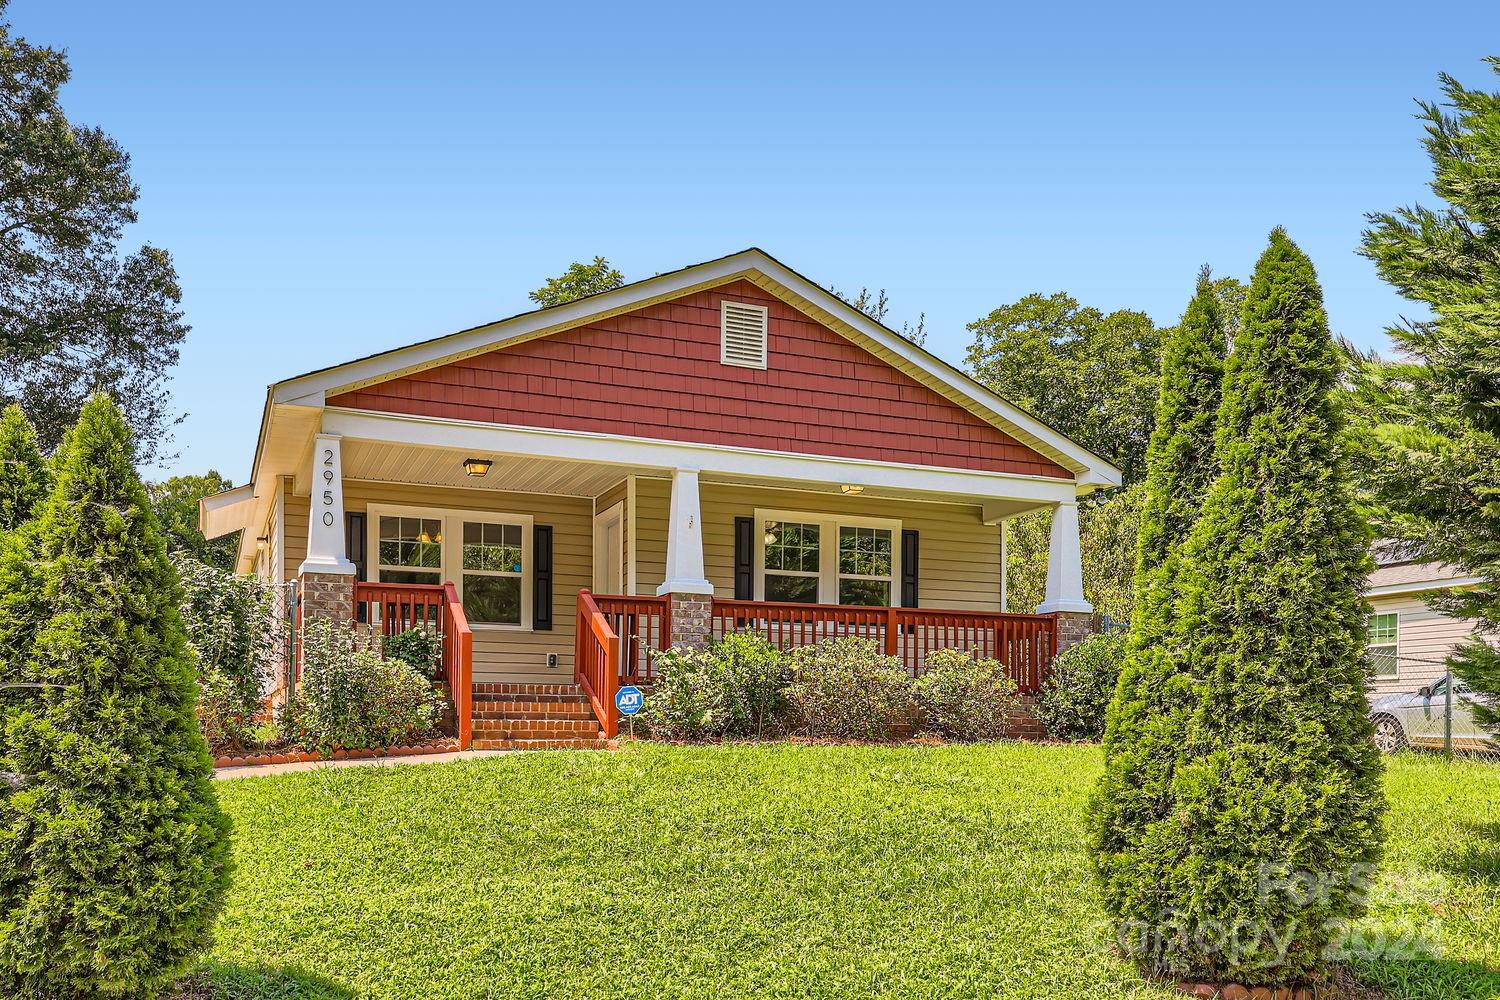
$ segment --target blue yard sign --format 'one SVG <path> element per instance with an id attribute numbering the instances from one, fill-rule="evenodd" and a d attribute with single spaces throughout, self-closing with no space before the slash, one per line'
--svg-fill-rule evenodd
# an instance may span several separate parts
<path id="1" fill-rule="evenodd" d="M 643 692 L 636 686 L 627 685 L 620 688 L 617 692 L 615 698 L 615 706 L 620 713 L 625 716 L 632 716 L 640 711 L 643 706 L 644 698 Z"/>

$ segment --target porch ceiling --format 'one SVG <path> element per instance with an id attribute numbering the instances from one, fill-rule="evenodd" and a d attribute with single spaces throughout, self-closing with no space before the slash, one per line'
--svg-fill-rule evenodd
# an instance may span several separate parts
<path id="1" fill-rule="evenodd" d="M 343 475 L 348 479 L 517 492 L 596 497 L 632 474 L 645 474 L 648 470 L 621 465 L 550 460 L 524 456 L 512 456 L 478 453 L 471 457 L 489 458 L 495 463 L 484 477 L 470 477 L 461 466 L 466 452 L 350 439 L 342 444 Z"/>

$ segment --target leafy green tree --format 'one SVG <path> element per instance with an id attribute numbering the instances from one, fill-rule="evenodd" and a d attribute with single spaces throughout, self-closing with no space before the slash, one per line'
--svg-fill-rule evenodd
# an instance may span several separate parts
<path id="1" fill-rule="evenodd" d="M 996 393 L 1032 413 L 1090 449 L 1113 459 L 1122 469 L 1125 486 L 1144 478 L 1145 452 L 1151 432 L 1158 380 L 1161 333 L 1146 314 L 1122 309 L 1108 314 L 1080 304 L 1065 292 L 1047 296 L 1032 294 L 999 308 L 966 327 L 974 335 L 965 360 L 974 377 Z"/>
<path id="2" fill-rule="evenodd" d="M 233 487 L 232 482 L 211 469 L 205 475 L 188 475 L 172 477 L 159 483 L 147 484 L 148 495 L 161 527 L 168 553 L 183 554 L 221 570 L 234 571 L 239 540 L 237 533 L 214 540 L 205 539 L 198 527 L 198 500 Z"/>
<path id="3" fill-rule="evenodd" d="M 1446 73 L 1442 78 L 1445 104 L 1421 103 L 1426 133 L 1424 142 L 1434 168 L 1432 191 L 1446 203 L 1438 209 L 1417 206 L 1372 215 L 1361 247 L 1382 277 L 1407 298 L 1427 306 L 1431 319 L 1403 322 L 1387 331 L 1401 356 L 1389 364 L 1368 359 L 1355 395 L 1367 417 L 1354 428 L 1360 478 L 1378 526 L 1389 536 L 1410 542 L 1425 557 L 1449 563 L 1485 581 L 1473 588 L 1431 601 L 1444 612 L 1479 620 L 1479 638 L 1463 647 L 1450 663 L 1455 673 L 1496 700 L 1477 709 L 1478 720 L 1500 735 L 1500 651 L 1490 644 L 1500 637 L 1500 259 L 1495 252 L 1500 226 L 1500 94 L 1466 88 Z M 1500 56 L 1487 61 L 1500 72 Z"/>
<path id="4" fill-rule="evenodd" d="M 1084 592 L 1097 613 L 1118 622 L 1129 622 L 1134 604 L 1133 583 L 1135 542 L 1144 492 L 1140 485 L 1110 493 L 1104 501 L 1084 505 L 1080 512 L 1080 545 Z M 1016 517 L 1007 523 L 1006 567 L 1007 577 L 1007 607 L 1015 613 L 1030 613 L 1044 600 L 1050 540 L 1051 514 L 1045 511 Z"/>
<path id="5" fill-rule="evenodd" d="M 0 794 L 0 994 L 27 1000 L 147 996 L 182 972 L 207 943 L 228 882 L 228 820 L 219 807 L 211 780 L 212 761 L 194 715 L 195 671 L 177 607 L 181 592 L 136 470 L 132 436 L 119 408 L 101 395 L 87 404 L 56 459 L 56 482 L 35 517 L 0 551 L 0 639 L 5 679 L 53 686 L 0 693 L 4 738 L 0 770 L 32 776 L 28 786 Z"/>
<path id="6" fill-rule="evenodd" d="M 561 276 L 547 279 L 544 285 L 528 294 L 530 299 L 544 308 L 558 305 L 618 288 L 624 284 L 624 277 L 622 272 L 612 267 L 607 259 L 597 255 L 591 263 L 573 262 Z"/>
<path id="7" fill-rule="evenodd" d="M 1134 603 L 1131 632 L 1123 648 L 1124 661 L 1105 718 L 1106 771 L 1091 804 L 1091 825 L 1097 869 L 1107 909 L 1121 923 L 1153 920 L 1167 902 L 1152 892 L 1154 878 L 1175 859 L 1156 855 L 1157 843 L 1176 820 L 1173 780 L 1181 741 L 1195 706 L 1192 667 L 1168 641 L 1173 628 L 1181 552 L 1217 472 L 1215 437 L 1227 345 L 1222 303 L 1204 269 L 1185 313 L 1164 344 L 1155 424 L 1149 447 L 1133 562 Z"/>
<path id="8" fill-rule="evenodd" d="M 14 530 L 31 517 L 34 509 L 50 488 L 50 469 L 38 446 L 35 431 L 19 406 L 11 404 L 0 415 L 0 533 Z"/>
<path id="9" fill-rule="evenodd" d="M 0 21 L 0 208 L 0 402 L 19 402 L 36 426 L 44 451 L 53 451 L 94 390 L 106 390 L 122 400 L 137 435 L 142 462 L 157 459 L 175 421 L 167 408 L 165 386 L 188 328 L 178 307 L 181 294 L 169 254 L 150 245 L 122 258 L 118 248 L 124 226 L 136 220 L 137 189 L 129 175 L 127 154 L 103 131 L 70 123 L 58 101 L 59 89 L 70 77 L 64 53 L 29 44 Z M 1 17 L 9 0 L 0 0 Z"/>
<path id="10" fill-rule="evenodd" d="M 1365 696 L 1363 584 L 1369 567 L 1368 533 L 1347 485 L 1339 436 L 1344 417 L 1334 395 L 1342 369 L 1328 326 L 1313 265 L 1280 228 L 1257 263 L 1237 343 L 1227 363 L 1215 445 L 1221 472 L 1207 494 L 1183 552 L 1170 637 L 1169 717 L 1185 719 L 1169 763 L 1160 770 L 1171 807 L 1162 820 L 1147 825 L 1135 851 L 1100 853 L 1107 905 L 1121 922 L 1125 947 L 1151 970 L 1175 978 L 1274 985 L 1305 981 L 1363 908 L 1365 892 L 1380 852 L 1383 799 L 1380 758 L 1372 743 Z M 1118 705 L 1109 725 L 1120 730 L 1124 708 Z"/>

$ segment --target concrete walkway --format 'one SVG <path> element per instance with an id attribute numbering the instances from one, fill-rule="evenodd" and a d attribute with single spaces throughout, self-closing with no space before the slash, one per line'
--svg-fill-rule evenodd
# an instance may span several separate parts
<path id="1" fill-rule="evenodd" d="M 410 765 L 439 763 L 527 752 L 514 750 L 468 750 L 434 754 L 345 760 L 334 760 L 287 763 L 219 768 L 215 770 L 215 780 L 269 776 L 293 772 L 330 768 Z"/>

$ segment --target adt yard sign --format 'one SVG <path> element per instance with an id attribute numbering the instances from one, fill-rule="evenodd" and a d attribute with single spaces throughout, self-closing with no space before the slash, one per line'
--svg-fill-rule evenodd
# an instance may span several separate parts
<path id="1" fill-rule="evenodd" d="M 615 697 L 615 706 L 620 713 L 625 716 L 632 716 L 640 711 L 643 706 L 644 697 L 643 693 L 638 687 L 627 685 L 618 690 Z"/>

